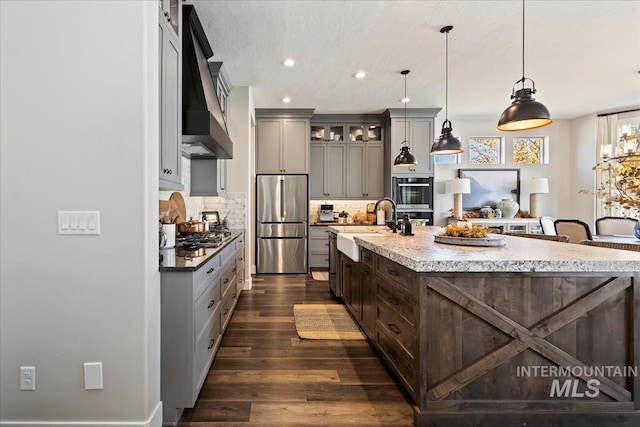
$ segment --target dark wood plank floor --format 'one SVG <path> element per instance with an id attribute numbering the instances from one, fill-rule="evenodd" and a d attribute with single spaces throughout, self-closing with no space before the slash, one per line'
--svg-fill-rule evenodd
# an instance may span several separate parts
<path id="1" fill-rule="evenodd" d="M 253 290 L 243 291 L 195 407 L 185 411 L 180 427 L 252 426 L 413 426 L 413 413 L 410 403 L 366 341 L 300 340 L 296 333 L 293 316 L 293 303 L 334 303 L 328 287 L 328 282 L 314 281 L 310 275 L 265 275 L 253 277 Z"/>

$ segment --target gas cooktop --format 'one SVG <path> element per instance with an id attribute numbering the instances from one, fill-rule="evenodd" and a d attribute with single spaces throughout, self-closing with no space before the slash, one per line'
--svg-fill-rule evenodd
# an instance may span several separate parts
<path id="1" fill-rule="evenodd" d="M 231 232 L 227 229 L 217 229 L 202 233 L 194 233 L 187 235 L 176 236 L 176 247 L 188 249 L 209 248 L 215 248 L 220 246 L 231 237 Z"/>

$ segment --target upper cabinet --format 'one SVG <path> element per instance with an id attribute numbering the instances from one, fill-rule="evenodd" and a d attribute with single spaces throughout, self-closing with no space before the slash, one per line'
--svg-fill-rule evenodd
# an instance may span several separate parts
<path id="1" fill-rule="evenodd" d="M 165 22 L 170 25 L 170 27 L 173 31 L 176 36 L 180 38 L 181 32 L 180 26 L 182 17 L 181 16 L 180 0 L 159 0 L 158 2 L 160 10 L 160 20 Z"/>
<path id="2" fill-rule="evenodd" d="M 413 175 L 418 174 L 425 175 L 429 175 L 433 174 L 433 158 L 429 153 L 434 140 L 434 119 L 439 109 L 407 109 L 407 117 L 406 122 L 404 116 L 404 109 L 391 109 L 386 111 L 390 122 L 390 163 L 392 175 Z M 402 143 L 405 139 L 405 123 L 406 125 L 406 139 L 411 149 L 411 153 L 415 156 L 418 163 L 417 166 L 411 168 L 401 167 L 394 167 L 393 162 L 400 152 Z"/>
<path id="3" fill-rule="evenodd" d="M 256 173 L 308 174 L 309 169 L 309 146 L 310 118 L 313 111 L 308 109 L 300 110 L 256 109 L 257 126 L 256 149 Z"/>
<path id="4" fill-rule="evenodd" d="M 311 147 L 310 194 L 311 199 L 378 199 L 384 196 L 384 151 L 383 128 L 380 116 L 354 115 L 315 115 L 311 126 L 310 143 Z"/>
<path id="5" fill-rule="evenodd" d="M 159 24 L 159 69 L 160 73 L 159 80 L 160 126 L 159 133 L 160 146 L 159 151 L 159 188 L 167 190 L 183 190 L 181 175 L 182 106 L 181 93 L 181 74 L 182 76 L 180 29 L 177 25 L 181 20 L 179 8 L 176 1 L 176 7 L 168 7 L 167 11 L 160 9 Z M 162 1 L 161 6 L 165 3 L 175 3 Z"/>
<path id="6" fill-rule="evenodd" d="M 382 126 L 377 124 L 348 124 L 348 142 L 382 142 Z"/>

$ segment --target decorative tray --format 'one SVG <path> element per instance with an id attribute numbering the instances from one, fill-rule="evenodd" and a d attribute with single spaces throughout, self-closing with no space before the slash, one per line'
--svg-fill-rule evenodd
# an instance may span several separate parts
<path id="1" fill-rule="evenodd" d="M 447 244 L 466 246 L 494 247 L 499 246 L 503 246 L 507 243 L 505 237 L 497 234 L 490 234 L 489 236 L 477 238 L 467 237 L 459 237 L 440 235 L 435 236 L 435 242 Z"/>

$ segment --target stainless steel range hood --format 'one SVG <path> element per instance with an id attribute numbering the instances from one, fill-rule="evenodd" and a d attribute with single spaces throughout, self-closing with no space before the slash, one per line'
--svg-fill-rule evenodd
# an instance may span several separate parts
<path id="1" fill-rule="evenodd" d="M 207 59 L 214 55 L 193 5 L 183 5 L 182 79 L 182 152 L 185 157 L 208 157 L 222 159 L 231 159 L 233 155 L 233 144 L 228 134 L 226 125 L 217 96 L 216 85 L 208 66 Z"/>

